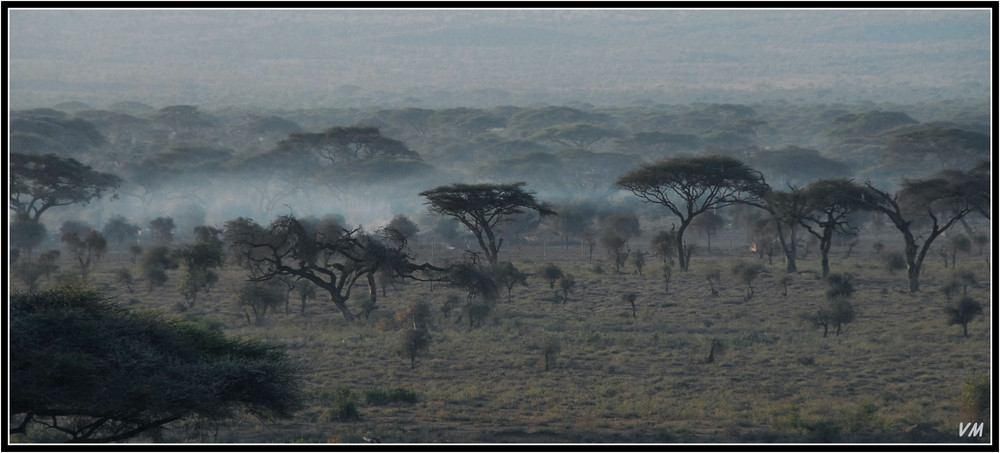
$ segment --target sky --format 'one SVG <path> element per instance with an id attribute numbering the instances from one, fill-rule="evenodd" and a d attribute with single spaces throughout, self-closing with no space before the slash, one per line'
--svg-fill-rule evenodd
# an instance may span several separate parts
<path id="1" fill-rule="evenodd" d="M 313 107 L 345 101 L 425 105 L 490 103 L 517 104 L 531 101 L 612 103 L 647 99 L 658 102 L 785 97 L 824 101 L 965 98 L 989 96 L 992 78 L 990 9 L 878 10 L 757 9 L 543 10 L 288 10 L 226 9 L 136 10 L 8 9 L 8 100 L 11 108 L 50 106 L 63 102 L 81 102 L 98 107 L 129 99 L 159 106 L 177 104 Z"/>

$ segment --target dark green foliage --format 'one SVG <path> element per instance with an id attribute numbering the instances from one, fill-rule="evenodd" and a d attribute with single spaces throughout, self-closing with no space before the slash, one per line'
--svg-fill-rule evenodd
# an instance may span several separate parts
<path id="1" fill-rule="evenodd" d="M 10 246 L 24 250 L 26 255 L 30 257 L 35 247 L 42 243 L 46 236 L 47 232 L 46 228 L 43 224 L 24 215 L 18 215 L 10 225 L 9 236 L 10 234 Z"/>
<path id="2" fill-rule="evenodd" d="M 280 306 L 285 301 L 285 292 L 280 283 L 275 280 L 263 282 L 248 282 L 242 285 L 238 290 L 236 294 L 236 299 L 238 303 L 242 308 L 249 324 L 260 324 L 269 309 Z"/>
<path id="3" fill-rule="evenodd" d="M 948 321 L 949 325 L 953 325 L 957 324 L 963 326 L 963 336 L 968 337 L 968 324 L 978 316 L 983 315 L 983 308 L 981 303 L 969 297 L 963 297 L 953 306 L 946 307 L 945 311 L 948 316 Z"/>
<path id="4" fill-rule="evenodd" d="M 401 341 L 402 350 L 410 361 L 411 369 L 415 368 L 415 360 L 419 352 L 426 350 L 429 346 L 431 341 L 431 337 L 425 328 L 411 328 L 404 331 Z M 473 317 L 470 312 L 470 319 Z"/>
<path id="5" fill-rule="evenodd" d="M 356 405 L 358 397 L 356 393 L 345 387 L 337 387 L 331 393 L 324 392 L 323 397 L 329 400 L 330 408 L 321 415 L 321 419 L 325 420 L 343 422 L 359 420 L 361 417 Z"/>
<path id="6" fill-rule="evenodd" d="M 280 349 L 254 341 L 226 339 L 219 330 L 210 330 L 192 323 L 168 319 L 158 314 L 130 311 L 92 290 L 65 287 L 37 293 L 14 293 L 11 300 L 11 414 L 19 425 L 11 432 L 23 432 L 31 424 L 59 428 L 69 442 L 111 442 L 123 440 L 164 426 L 174 421 L 194 417 L 210 420 L 225 420 L 245 412 L 263 419 L 289 416 L 299 405 L 299 371 Z"/>
<path id="7" fill-rule="evenodd" d="M 402 387 L 398 387 L 387 390 L 379 389 L 368 389 L 363 391 L 362 394 L 367 404 L 378 405 L 385 405 L 395 403 L 416 403 L 418 400 L 418 394 L 411 390 Z"/>
<path id="8" fill-rule="evenodd" d="M 500 263 L 493 268 L 492 274 L 494 279 L 506 288 L 507 292 L 507 302 L 511 303 L 511 296 L 512 288 L 518 285 L 527 286 L 527 274 L 518 270 L 510 261 L 506 261 Z"/>
<path id="9" fill-rule="evenodd" d="M 628 303 L 631 307 L 633 319 L 637 319 L 636 307 L 635 303 L 638 297 L 637 293 L 633 292 L 622 293 L 621 297 L 624 302 Z"/>
<path id="10" fill-rule="evenodd" d="M 651 243 L 653 253 L 661 258 L 664 264 L 673 264 L 673 259 L 677 253 L 677 240 L 676 231 L 660 231 L 652 238 Z"/>
<path id="11" fill-rule="evenodd" d="M 142 271 L 142 275 L 148 282 L 150 292 L 153 288 L 161 286 L 166 283 L 168 276 L 166 272 L 168 270 L 177 268 L 177 263 L 171 256 L 169 248 L 163 245 L 158 245 L 149 249 L 143 254 L 140 266 Z"/>
<path id="12" fill-rule="evenodd" d="M 191 307 L 195 305 L 198 292 L 203 291 L 207 293 L 212 286 L 217 282 L 218 276 L 213 269 L 220 267 L 223 263 L 223 256 L 221 242 L 210 243 L 206 242 L 197 242 L 192 245 L 182 247 L 172 253 L 173 260 L 179 263 L 181 268 L 181 273 L 177 288 Z"/>
<path id="13" fill-rule="evenodd" d="M 614 264 L 615 274 L 622 274 L 621 270 L 627 262 L 631 250 L 629 249 L 627 239 L 623 236 L 612 231 L 605 231 L 600 238 L 600 242 L 605 249 L 608 256 Z"/>
<path id="14" fill-rule="evenodd" d="M 548 281 L 550 285 L 550 289 L 554 289 L 556 281 L 560 279 L 563 275 L 561 268 L 554 264 L 550 263 L 541 269 L 541 273 L 544 278 Z"/>
<path id="15" fill-rule="evenodd" d="M 887 269 L 890 273 L 894 273 L 900 270 L 905 270 L 907 267 L 906 259 L 902 252 L 895 251 L 884 254 L 883 261 Z"/>
<path id="16" fill-rule="evenodd" d="M 759 263 L 752 263 L 741 260 L 732 267 L 732 273 L 741 283 L 745 284 L 747 288 L 747 292 L 744 298 L 745 302 L 751 300 L 755 293 L 755 289 L 753 285 L 759 276 L 764 270 L 764 266 Z"/>
<path id="17" fill-rule="evenodd" d="M 853 295 L 855 290 L 851 281 L 851 276 L 846 274 L 832 274 L 827 278 L 828 288 L 825 294 L 828 299 L 848 298 Z"/>
<path id="18" fill-rule="evenodd" d="M 12 274 L 22 281 L 28 288 L 29 292 L 35 290 L 38 280 L 43 277 L 48 278 L 59 269 L 57 262 L 60 254 L 58 250 L 50 250 L 40 255 L 35 261 L 23 260 L 12 267 Z"/>
<path id="19" fill-rule="evenodd" d="M 571 293 L 575 292 L 576 288 L 576 282 L 575 278 L 571 275 L 565 274 L 557 281 L 559 290 L 562 294 L 562 302 L 564 303 L 568 302 L 569 296 Z"/>

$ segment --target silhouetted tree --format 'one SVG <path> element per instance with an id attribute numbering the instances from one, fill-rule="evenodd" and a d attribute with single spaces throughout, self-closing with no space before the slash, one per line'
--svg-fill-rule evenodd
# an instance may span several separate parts
<path id="1" fill-rule="evenodd" d="M 112 191 L 112 199 L 118 199 L 118 194 L 113 192 L 124 181 L 116 175 L 98 172 L 72 158 L 65 158 L 52 154 L 39 155 L 10 152 L 9 157 L 9 206 L 16 214 L 22 214 L 37 222 L 44 212 L 53 207 L 80 204 L 85 205 L 95 199 L 99 199 L 108 191 Z"/>
<path id="2" fill-rule="evenodd" d="M 642 166 L 619 178 L 617 185 L 630 191 L 644 201 L 663 205 L 681 221 L 677 233 L 677 240 L 679 265 L 684 272 L 688 269 L 688 257 L 685 253 L 683 236 L 694 217 L 705 212 L 738 203 L 757 201 L 770 190 L 759 173 L 735 158 L 724 156 L 676 158 Z"/>
<path id="3" fill-rule="evenodd" d="M 800 224 L 804 226 L 808 232 L 820 241 L 822 275 L 825 279 L 829 274 L 829 252 L 837 232 L 846 234 L 856 231 L 857 227 L 850 223 L 852 214 L 866 208 L 863 199 L 864 188 L 849 180 L 844 179 L 838 180 L 827 179 L 818 181 L 811 184 L 803 190 L 803 196 L 806 200 L 807 212 L 800 220 Z"/>
<path id="4" fill-rule="evenodd" d="M 989 217 L 990 184 L 989 173 L 977 167 L 967 172 L 948 170 L 928 179 L 914 180 L 905 180 L 901 190 L 894 195 L 876 188 L 868 182 L 863 195 L 866 208 L 885 214 L 903 237 L 905 246 L 904 251 L 910 292 L 920 291 L 919 279 L 923 261 L 933 242 L 965 216 L 974 212 Z"/>
<path id="5" fill-rule="evenodd" d="M 963 336 L 968 338 L 968 332 L 967 325 L 976 317 L 982 315 L 983 311 L 982 305 L 973 299 L 968 297 L 963 297 L 953 306 L 946 307 L 945 311 L 948 316 L 949 325 L 960 324 L 963 328 Z"/>
<path id="6" fill-rule="evenodd" d="M 90 268 L 95 263 L 103 256 L 107 249 L 107 241 L 99 232 L 91 230 L 82 236 L 75 231 L 69 231 L 63 234 L 61 240 L 65 244 L 76 259 L 80 267 L 83 278 L 86 279 Z"/>
<path id="7" fill-rule="evenodd" d="M 172 260 L 179 263 L 181 268 L 181 274 L 177 289 L 189 304 L 192 308 L 196 302 L 198 292 L 203 291 L 207 293 L 212 286 L 218 281 L 218 275 L 214 270 L 222 265 L 224 261 L 221 245 L 205 242 L 197 242 L 191 245 L 183 246 L 172 253 Z"/>
<path id="8" fill-rule="evenodd" d="M 509 220 L 514 215 L 530 210 L 538 212 L 540 216 L 556 215 L 547 205 L 536 200 L 533 193 L 523 189 L 524 183 L 511 184 L 455 184 L 448 186 L 442 186 L 422 192 L 418 195 L 426 198 L 431 212 L 448 216 L 465 225 L 475 236 L 490 265 L 496 265 L 498 261 L 498 254 L 504 240 L 496 235 L 496 225 Z"/>
<path id="9" fill-rule="evenodd" d="M 493 268 L 493 277 L 502 285 L 507 289 L 507 302 L 511 303 L 511 296 L 512 288 L 518 285 L 527 286 L 527 274 L 518 270 L 510 261 L 506 261 L 500 263 Z"/>

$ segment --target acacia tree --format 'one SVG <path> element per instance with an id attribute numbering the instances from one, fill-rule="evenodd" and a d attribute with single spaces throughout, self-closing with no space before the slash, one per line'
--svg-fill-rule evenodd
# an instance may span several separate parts
<path id="1" fill-rule="evenodd" d="M 867 208 L 885 214 L 904 238 L 904 251 L 910 292 L 920 292 L 919 278 L 923 261 L 935 240 L 967 215 L 974 212 L 989 218 L 990 184 L 989 173 L 981 171 L 979 165 L 970 172 L 954 170 L 944 171 L 931 178 L 920 180 L 904 180 L 901 190 L 894 195 L 876 188 L 870 183 L 866 183 L 863 199 Z"/>
<path id="2" fill-rule="evenodd" d="M 102 197 L 106 191 L 115 191 L 124 181 L 116 175 L 98 172 L 74 159 L 60 157 L 53 154 L 38 155 L 13 152 L 9 156 L 9 176 L 10 180 L 9 207 L 16 214 L 23 214 L 36 221 L 47 210 L 53 207 L 70 205 L 79 203 L 85 205 L 91 201 Z M 113 193 L 112 199 L 118 199 L 117 193 Z"/>
<path id="3" fill-rule="evenodd" d="M 801 219 L 804 218 L 809 208 L 806 198 L 802 190 L 792 187 L 787 191 L 771 191 L 764 198 L 764 203 L 755 205 L 770 214 L 778 239 L 786 259 L 786 273 L 792 273 L 797 272 L 797 265 L 798 229 Z"/>
<path id="4" fill-rule="evenodd" d="M 844 179 L 826 179 L 812 183 L 804 189 L 803 194 L 806 201 L 806 212 L 798 221 L 808 232 L 819 240 L 821 257 L 822 275 L 825 279 L 829 274 L 829 252 L 835 237 L 835 233 L 850 234 L 857 231 L 857 227 L 850 224 L 850 215 L 864 209 L 863 196 L 864 188 L 850 180 Z"/>
<path id="5" fill-rule="evenodd" d="M 427 198 L 430 212 L 449 216 L 466 226 L 475 236 L 490 265 L 497 266 L 499 252 L 504 238 L 498 236 L 496 230 L 497 225 L 510 219 L 514 216 L 529 210 L 537 211 L 541 217 L 557 214 L 547 204 L 537 201 L 533 192 L 523 190 L 524 182 L 508 184 L 457 184 L 442 186 L 422 192 L 418 195 Z"/>
<path id="6" fill-rule="evenodd" d="M 618 186 L 630 191 L 644 201 L 663 205 L 681 220 L 677 232 L 677 242 L 679 266 L 683 272 L 688 270 L 689 259 L 685 253 L 683 235 L 695 216 L 708 211 L 739 203 L 756 202 L 770 190 L 760 173 L 752 169 L 736 158 L 726 156 L 680 157 L 645 165 L 626 174 L 617 181 Z"/>
<path id="7" fill-rule="evenodd" d="M 113 302 L 93 290 L 66 287 L 35 293 L 13 293 L 10 305 L 10 394 L 9 417 L 11 434 L 27 432 L 38 427 L 61 436 L 68 442 L 117 442 L 167 427 L 175 421 L 200 419 L 215 422 L 248 413 L 264 420 L 290 416 L 301 404 L 301 372 L 282 349 L 259 341 L 228 339 L 221 332 L 149 312 L 136 312 Z"/>
<path id="8" fill-rule="evenodd" d="M 365 279 L 369 284 L 369 292 L 374 297 L 373 275 L 381 269 L 388 267 L 398 274 L 410 277 L 416 270 L 444 270 L 427 264 L 414 265 L 404 244 L 395 244 L 374 237 L 360 228 L 350 230 L 342 229 L 334 235 L 327 234 L 307 223 L 301 222 L 292 215 L 278 217 L 268 228 L 264 228 L 252 221 L 242 218 L 227 222 L 225 236 L 229 242 L 231 258 L 249 271 L 249 281 L 264 281 L 281 276 L 289 276 L 309 281 L 329 294 L 330 300 L 341 312 L 345 320 L 352 322 L 356 319 L 346 303 L 351 297 L 351 292 L 358 280 Z"/>
<path id="9" fill-rule="evenodd" d="M 94 230 L 89 230 L 82 236 L 76 231 L 67 231 L 61 235 L 62 242 L 66 245 L 77 261 L 80 266 L 83 278 L 86 279 L 91 265 L 97 263 L 107 250 L 107 242 L 102 234 Z"/>

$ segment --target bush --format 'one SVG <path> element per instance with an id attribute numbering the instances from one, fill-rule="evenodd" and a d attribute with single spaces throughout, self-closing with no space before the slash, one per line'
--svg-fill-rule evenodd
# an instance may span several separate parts
<path id="1" fill-rule="evenodd" d="M 883 428 L 884 424 L 884 420 L 881 416 L 877 415 L 878 408 L 873 404 L 869 403 L 861 406 L 855 410 L 846 414 L 843 423 L 843 428 L 845 432 L 850 433 L 875 432 Z"/>
<path id="2" fill-rule="evenodd" d="M 284 350 L 255 340 L 227 339 L 221 332 L 193 323 L 168 318 L 159 313 L 134 311 L 88 288 L 65 287 L 41 292 L 12 294 L 10 308 L 11 355 L 10 359 L 11 417 L 21 417 L 20 425 L 10 431 L 23 433 L 35 424 L 67 441 L 112 442 L 163 429 L 174 420 L 200 417 L 207 421 L 228 419 L 241 414 L 252 414 L 264 420 L 289 416 L 299 408 L 300 368 L 287 357 Z"/>
<path id="3" fill-rule="evenodd" d="M 895 251 L 889 253 L 884 256 L 884 262 L 890 274 L 895 274 L 896 271 L 903 270 L 907 268 L 907 264 L 904 256 L 901 252 Z"/>
<path id="4" fill-rule="evenodd" d="M 324 412 L 320 417 L 321 421 L 335 421 L 342 422 L 360 420 L 360 414 L 356 406 L 357 398 L 357 394 L 346 387 L 338 387 L 327 395 L 322 395 L 332 399 L 331 408 Z"/>
<path id="5" fill-rule="evenodd" d="M 397 387 L 389 390 L 377 389 L 369 389 L 363 391 L 363 396 L 367 404 L 379 405 L 383 405 L 400 402 L 403 403 L 415 403 L 419 400 L 417 393 L 401 387 Z"/>
<path id="6" fill-rule="evenodd" d="M 970 376 L 966 379 L 961 397 L 959 402 L 963 419 L 968 422 L 979 421 L 984 421 L 985 416 L 988 412 L 990 401 L 990 380 L 988 374 L 978 373 Z"/>

